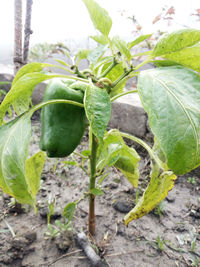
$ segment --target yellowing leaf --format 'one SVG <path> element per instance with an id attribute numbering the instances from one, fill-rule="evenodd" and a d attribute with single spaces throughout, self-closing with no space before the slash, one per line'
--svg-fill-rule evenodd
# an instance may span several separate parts
<path id="1" fill-rule="evenodd" d="M 124 221 L 125 225 L 127 225 L 133 220 L 135 220 L 145 215 L 155 208 L 157 204 L 161 202 L 167 195 L 169 191 L 173 188 L 174 184 L 174 180 L 175 181 L 177 177 L 172 172 L 168 171 L 167 172 L 163 172 L 158 178 L 158 176 L 153 174 L 152 176 L 149 184 L 143 195 L 134 208 L 124 217 Z"/>
<path id="2" fill-rule="evenodd" d="M 32 197 L 36 196 L 40 186 L 40 179 L 42 171 L 45 161 L 45 152 L 41 151 L 26 160 L 25 165 L 26 177 L 26 181 L 29 187 Z"/>

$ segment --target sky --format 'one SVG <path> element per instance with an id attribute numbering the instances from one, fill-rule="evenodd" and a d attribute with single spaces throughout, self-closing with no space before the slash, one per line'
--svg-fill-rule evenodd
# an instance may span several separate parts
<path id="1" fill-rule="evenodd" d="M 135 27 L 131 19 L 127 18 L 134 16 L 142 27 L 141 33 L 145 34 L 154 32 L 159 29 L 168 30 L 167 23 L 166 21 L 160 21 L 153 25 L 152 22 L 155 17 L 161 13 L 163 7 L 169 7 L 174 6 L 176 11 L 174 23 L 169 30 L 185 27 L 184 25 L 200 29 L 200 21 L 197 21 L 196 17 L 190 15 L 198 8 L 200 8 L 200 4 L 199 0 L 191 0 L 187 1 L 179 0 L 136 0 L 96 0 L 99 4 L 107 10 L 113 21 L 111 35 L 119 35 L 130 39 L 134 39 L 134 31 Z M 47 42 L 52 43 L 69 39 L 79 40 L 88 36 L 96 34 L 96 33 L 82 0 L 33 0 L 32 17 L 32 27 L 33 33 L 31 37 L 31 46 L 36 43 Z M 3 50 L 9 47 L 13 47 L 14 13 L 14 0 L 0 0 L 0 63 L 2 58 Z M 25 10 L 25 0 L 23 0 L 23 10 Z"/>

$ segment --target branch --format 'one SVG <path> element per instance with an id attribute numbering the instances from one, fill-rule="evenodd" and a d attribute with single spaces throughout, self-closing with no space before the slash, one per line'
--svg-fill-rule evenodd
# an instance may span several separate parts
<path id="1" fill-rule="evenodd" d="M 23 57 L 23 61 L 25 65 L 27 62 L 29 50 L 29 45 L 30 35 L 33 33 L 31 29 L 31 21 L 32 5 L 33 1 L 31 0 L 26 0 L 26 18 L 25 23 L 24 36 L 24 40 Z"/>

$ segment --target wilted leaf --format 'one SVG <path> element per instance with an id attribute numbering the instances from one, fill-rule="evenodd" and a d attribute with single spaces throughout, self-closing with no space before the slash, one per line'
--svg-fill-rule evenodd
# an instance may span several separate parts
<path id="1" fill-rule="evenodd" d="M 156 207 L 167 195 L 169 191 L 173 188 L 176 177 L 172 172 L 163 172 L 159 177 L 156 175 L 152 175 L 150 182 L 147 188 L 143 194 L 143 195 L 134 208 L 124 217 L 124 221 L 125 225 L 127 225 L 133 220 L 140 218 L 148 213 Z"/>
<path id="2" fill-rule="evenodd" d="M 44 164 L 45 163 L 46 153 L 42 151 L 40 151 L 28 159 L 27 159 L 25 163 L 26 179 L 29 189 L 30 192 L 33 197 L 37 194 L 40 187 L 40 184 L 41 176 Z"/>

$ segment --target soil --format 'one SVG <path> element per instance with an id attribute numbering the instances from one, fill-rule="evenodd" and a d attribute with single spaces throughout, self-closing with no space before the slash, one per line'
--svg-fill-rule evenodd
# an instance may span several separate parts
<path id="1" fill-rule="evenodd" d="M 87 198 L 79 203 L 70 227 L 66 230 L 57 230 L 56 225 L 58 220 L 64 224 L 62 217 L 62 211 L 67 203 L 81 199 L 88 186 L 88 179 L 83 170 L 71 165 L 65 165 L 63 161 L 72 159 L 47 159 L 42 176 L 40 190 L 38 196 L 38 213 L 28 206 L 13 205 L 13 200 L 8 196 L 1 193 L 0 210 L 0 267 L 44 267 L 48 266 L 57 267 L 69 266 L 74 267 L 82 267 L 91 266 L 91 263 L 77 243 L 76 234 L 82 231 L 87 234 L 92 248 L 102 257 L 102 266 L 122 267 L 126 266 L 143 267 L 167 266 L 174 267 L 193 266 L 197 267 L 200 263 L 200 168 L 177 179 L 175 186 L 168 196 L 154 211 L 140 219 L 130 223 L 128 227 L 123 226 L 123 216 L 133 207 L 137 197 L 142 193 L 148 181 L 149 161 L 144 151 L 140 151 L 142 158 L 140 164 L 140 189 L 134 189 L 116 169 L 111 169 L 109 175 L 102 184 L 103 195 L 96 197 L 96 234 L 94 238 L 88 236 L 88 202 Z M 33 121 L 33 134 L 30 149 L 31 155 L 39 150 L 38 143 L 40 132 L 40 125 L 38 121 Z M 54 232 L 48 233 L 47 223 L 48 203 L 54 202 L 54 211 L 51 217 L 51 222 Z M 77 151 L 87 148 L 87 136 L 85 136 Z"/>

